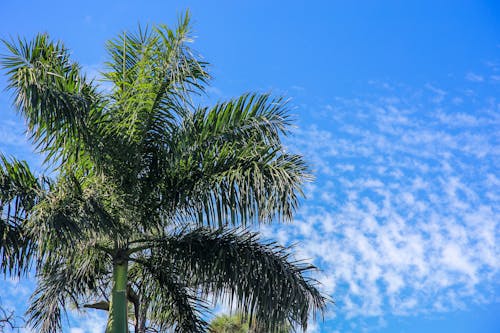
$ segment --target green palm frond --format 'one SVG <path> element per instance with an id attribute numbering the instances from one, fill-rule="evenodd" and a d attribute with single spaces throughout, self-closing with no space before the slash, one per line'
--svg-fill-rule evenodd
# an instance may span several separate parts
<path id="1" fill-rule="evenodd" d="M 186 106 L 190 104 L 190 94 L 202 92 L 205 84 L 209 77 L 205 69 L 206 63 L 198 59 L 187 45 L 190 40 L 189 16 L 187 12 L 184 17 L 180 17 L 178 27 L 174 31 L 163 24 L 152 29 L 138 29 L 138 33 L 124 33 L 118 38 L 109 42 L 107 48 L 111 61 L 107 63 L 107 69 L 104 74 L 106 79 L 113 84 L 114 90 L 111 96 L 113 103 L 112 110 L 113 118 L 117 121 L 110 124 L 120 124 L 122 132 L 126 134 L 132 142 L 144 144 L 155 142 L 167 133 L 169 127 L 175 127 L 176 121 L 179 116 L 187 112 Z"/>
<path id="2" fill-rule="evenodd" d="M 271 242 L 262 242 L 256 233 L 244 230 L 240 231 L 202 228 L 184 231 L 153 243 L 155 251 L 149 262 L 158 267 L 176 267 L 176 271 L 186 276 L 184 279 L 191 281 L 193 288 L 201 288 L 202 294 L 211 297 L 215 300 L 225 301 L 235 305 L 243 313 L 253 316 L 269 333 L 290 322 L 306 329 L 309 312 L 321 312 L 326 304 L 326 300 L 314 286 L 316 281 L 306 277 L 308 272 L 315 269 L 314 266 L 294 261 L 288 249 Z"/>
<path id="3" fill-rule="evenodd" d="M 57 256 L 62 253 L 63 257 L 67 248 L 71 252 L 76 244 L 92 242 L 96 245 L 103 239 L 110 239 L 112 235 L 126 227 L 120 224 L 110 212 L 106 202 L 111 194 L 104 191 L 95 180 L 90 185 L 85 183 L 86 179 L 78 179 L 71 174 L 66 177 L 60 177 L 57 183 L 53 184 L 49 192 L 34 208 L 30 219 L 27 224 L 31 238 L 38 240 L 37 247 L 41 265 L 45 256 Z"/>
<path id="4" fill-rule="evenodd" d="M 130 277 L 136 284 L 140 286 L 138 290 L 143 300 L 142 306 L 146 307 L 147 318 L 149 325 L 161 331 L 165 331 L 170 328 L 176 332 L 205 332 L 207 324 L 202 318 L 204 313 L 208 310 L 206 302 L 198 297 L 195 290 L 189 287 L 182 278 L 183 274 L 182 272 L 175 271 L 173 266 L 157 266 L 158 262 L 154 262 L 147 259 L 140 266 L 136 265 L 130 269 Z"/>
<path id="5" fill-rule="evenodd" d="M 192 121 L 191 129 L 195 135 L 198 144 L 222 143 L 228 140 L 233 141 L 237 139 L 243 142 L 249 140 L 255 142 L 259 141 L 273 146 L 281 143 L 279 134 L 286 134 L 290 125 L 290 118 L 287 113 L 287 103 L 281 98 L 273 98 L 268 94 L 252 94 L 248 93 L 226 102 L 220 103 L 210 109 L 202 108 L 197 110 L 193 115 L 192 120 L 187 117 L 187 122 Z"/>
<path id="6" fill-rule="evenodd" d="M 26 162 L 13 159 L 8 159 L 4 156 L 0 154 L 0 260 L 1 258 L 0 267 L 4 273 L 20 274 L 27 271 L 29 268 L 34 249 L 34 243 L 29 237 L 25 228 L 25 222 L 32 209 L 38 201 L 43 192 L 43 187 L 42 180 L 36 178 L 28 166 Z"/>
<path id="7" fill-rule="evenodd" d="M 201 109 L 185 119 L 184 123 L 174 134 L 166 148 L 164 159 L 157 161 L 158 166 L 150 169 L 164 177 L 157 188 L 152 188 L 152 201 L 156 201 L 161 206 L 170 208 L 166 212 L 174 212 L 182 220 L 196 219 L 202 224 L 221 226 L 231 224 L 265 223 L 275 219 L 280 220 L 290 220 L 297 205 L 303 183 L 310 179 L 308 169 L 301 156 L 285 153 L 280 140 L 280 134 L 286 134 L 290 119 L 285 115 L 286 103 L 281 99 L 274 99 L 266 95 L 246 94 L 237 99 L 218 105 L 209 111 Z"/>
<path id="8" fill-rule="evenodd" d="M 68 304 L 84 304 L 90 299 L 105 299 L 109 288 L 109 275 L 111 263 L 110 257 L 104 253 L 88 247 L 76 247 L 71 254 L 67 254 L 64 258 L 57 258 L 49 257 L 38 276 L 38 285 L 32 296 L 30 305 L 27 311 L 28 317 L 28 323 L 42 333 L 50 333 L 62 330 L 62 316 L 65 312 Z"/>
<path id="9" fill-rule="evenodd" d="M 46 153 L 48 159 L 63 159 L 74 158 L 85 148 L 92 149 L 97 146 L 93 139 L 92 129 L 96 114 L 95 110 L 99 109 L 101 98 L 92 83 L 87 80 L 81 73 L 80 67 L 69 59 L 69 52 L 61 42 L 52 42 L 46 34 L 39 34 L 30 42 L 20 39 L 16 41 L 2 41 L 11 54 L 2 58 L 2 66 L 9 78 L 8 83 L 8 88 L 16 97 L 15 106 L 27 120 L 28 131 L 33 141 L 42 152 Z"/>

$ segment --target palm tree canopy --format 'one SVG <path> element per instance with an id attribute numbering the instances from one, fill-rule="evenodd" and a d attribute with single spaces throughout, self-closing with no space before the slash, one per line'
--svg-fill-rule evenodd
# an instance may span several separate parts
<path id="1" fill-rule="evenodd" d="M 245 228 L 255 224 L 291 220 L 298 203 L 303 183 L 310 178 L 303 157 L 285 152 L 281 138 L 288 133 L 290 123 L 285 100 L 265 94 L 247 94 L 211 107 L 199 107 L 193 102 L 195 95 L 204 93 L 208 80 L 207 65 L 190 49 L 189 17 L 186 13 L 174 30 L 162 25 L 121 35 L 107 44 L 109 60 L 103 74 L 106 89 L 83 74 L 80 66 L 71 60 L 67 48 L 43 34 L 31 40 L 4 41 L 9 53 L 2 60 L 17 109 L 26 120 L 28 134 L 39 151 L 45 155 L 47 170 L 56 177 L 36 179 L 25 163 L 3 158 L 0 167 L 1 204 L 3 208 L 15 207 L 2 220 L 2 269 L 11 271 L 25 267 L 23 251 L 36 251 L 39 282 L 28 311 L 31 324 L 43 333 L 61 330 L 61 316 L 70 302 L 81 306 L 93 300 L 109 300 L 115 268 L 125 262 L 130 302 L 137 301 L 136 316 L 161 329 L 173 329 L 177 332 L 202 332 L 206 327 L 202 314 L 208 309 L 207 298 L 234 303 L 239 310 L 254 316 L 272 331 L 281 323 L 288 322 L 306 327 L 309 314 L 324 309 L 325 300 L 307 274 L 315 267 L 293 261 L 289 250 L 274 243 L 264 242 Z M 9 232 L 20 227 L 22 232 Z"/>

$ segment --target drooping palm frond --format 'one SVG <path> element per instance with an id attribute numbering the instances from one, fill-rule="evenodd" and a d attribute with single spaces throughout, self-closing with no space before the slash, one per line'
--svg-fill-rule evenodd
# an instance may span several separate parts
<path id="1" fill-rule="evenodd" d="M 26 162 L 13 159 L 8 159 L 4 156 L 0 154 L 0 267 L 4 274 L 20 274 L 27 271 L 29 268 L 34 248 L 34 243 L 27 233 L 25 226 L 25 222 L 32 209 L 39 199 L 43 192 L 43 187 L 42 180 L 36 178 L 28 166 Z"/>
<path id="2" fill-rule="evenodd" d="M 101 184 L 94 179 L 89 184 L 85 184 L 86 178 L 79 179 L 71 175 L 65 177 L 59 177 L 58 182 L 52 185 L 49 193 L 32 209 L 32 215 L 27 223 L 30 237 L 38 240 L 37 245 L 39 264 L 43 265 L 46 256 L 65 256 L 67 251 L 72 252 L 74 247 L 81 243 L 87 244 L 91 241 L 97 248 L 104 241 L 110 242 L 119 231 L 124 232 L 125 225 L 121 225 L 116 219 L 116 215 L 110 209 L 109 201 L 113 193 L 106 192 L 105 184 Z"/>
<path id="3" fill-rule="evenodd" d="M 154 251 L 148 262 L 159 270 L 168 272 L 169 267 L 175 267 L 178 274 L 188 281 L 193 289 L 200 288 L 202 295 L 209 296 L 216 300 L 228 302 L 235 305 L 243 313 L 255 318 L 265 330 L 271 332 L 288 323 L 299 325 L 306 330 L 309 312 L 322 312 L 327 301 L 316 288 L 314 280 L 306 277 L 308 272 L 315 269 L 314 266 L 294 261 L 288 249 L 271 242 L 262 242 L 256 233 L 243 230 L 239 231 L 203 228 L 184 231 L 152 241 L 151 245 Z"/>
<path id="4" fill-rule="evenodd" d="M 41 333 L 51 333 L 61 331 L 62 327 L 62 316 L 65 312 L 68 304 L 72 303 L 78 305 L 86 302 L 90 299 L 105 299 L 109 288 L 109 273 L 111 269 L 111 258 L 105 253 L 89 246 L 84 247 L 75 247 L 72 254 L 66 253 L 65 258 L 48 258 L 43 268 L 38 275 L 38 285 L 32 296 L 30 305 L 27 311 L 29 324 Z"/>
<path id="5" fill-rule="evenodd" d="M 157 266 L 158 262 L 150 261 L 148 257 L 144 257 L 140 265 L 134 265 L 130 270 L 130 279 L 138 288 L 137 293 L 141 295 L 141 311 L 146 315 L 141 320 L 147 320 L 148 327 L 153 327 L 161 332 L 170 329 L 176 332 L 204 332 L 208 324 L 203 320 L 203 316 L 208 310 L 206 302 L 198 297 L 195 290 L 185 283 L 188 281 L 183 280 L 183 272 L 176 271 L 174 265 L 170 266 Z"/>

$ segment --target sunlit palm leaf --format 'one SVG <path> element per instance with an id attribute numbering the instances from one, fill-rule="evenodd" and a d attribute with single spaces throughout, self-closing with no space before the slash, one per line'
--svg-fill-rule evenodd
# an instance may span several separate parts
<path id="1" fill-rule="evenodd" d="M 46 34 L 39 34 L 30 42 L 20 39 L 16 41 L 3 41 L 5 45 L 11 54 L 2 58 L 2 66 L 6 71 L 9 78 L 8 88 L 16 95 L 15 106 L 27 120 L 29 134 L 40 150 L 47 154 L 47 158 L 55 160 L 73 158 L 81 153 L 82 149 L 93 149 L 98 146 L 94 140 L 92 132 L 96 114 L 95 110 L 100 108 L 101 99 L 94 86 L 81 73 L 79 65 L 70 61 L 68 50 L 60 43 L 53 43 Z"/>
<path id="2" fill-rule="evenodd" d="M 286 105 L 281 99 L 273 99 L 266 95 L 245 95 L 232 101 L 218 105 L 210 110 L 200 110 L 185 119 L 183 125 L 175 132 L 166 148 L 165 158 L 157 162 L 159 166 L 151 170 L 164 177 L 153 193 L 153 200 L 164 207 L 171 207 L 167 212 L 175 213 L 179 219 L 196 219 L 203 224 L 222 226 L 232 224 L 266 223 L 276 218 L 280 220 L 290 220 L 296 207 L 303 183 L 311 178 L 307 167 L 301 156 L 285 153 L 279 135 L 285 133 L 290 121 L 285 115 Z"/>
<path id="3" fill-rule="evenodd" d="M 177 28 L 173 30 L 164 25 L 159 26 L 152 29 L 140 29 L 136 34 L 124 32 L 120 37 L 108 43 L 107 49 L 112 61 L 107 63 L 107 69 L 104 74 L 106 79 L 112 83 L 114 87 L 111 97 L 113 101 L 113 116 L 117 121 L 111 124 L 119 124 L 131 141 L 142 143 L 155 143 L 163 136 L 169 132 L 169 127 L 175 127 L 177 118 L 187 112 L 190 100 L 190 93 L 203 91 L 208 75 L 205 69 L 206 64 L 198 59 L 186 44 L 190 41 L 189 32 L 189 16 L 187 12 L 184 17 L 180 18 Z"/>

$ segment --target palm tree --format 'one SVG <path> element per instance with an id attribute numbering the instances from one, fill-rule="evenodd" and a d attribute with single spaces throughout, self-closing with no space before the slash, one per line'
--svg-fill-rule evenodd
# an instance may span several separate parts
<path id="1" fill-rule="evenodd" d="M 302 185 L 309 176 L 303 157 L 285 152 L 280 138 L 288 133 L 290 122 L 285 101 L 268 95 L 247 94 L 209 108 L 196 106 L 192 100 L 205 91 L 208 79 L 207 66 L 189 47 L 189 17 L 187 12 L 174 30 L 162 25 L 132 34 L 126 33 L 107 43 L 109 58 L 104 75 L 104 88 L 85 77 L 62 43 L 52 41 L 43 33 L 30 40 L 4 41 L 9 53 L 2 60 L 17 109 L 26 120 L 28 133 L 39 151 L 44 154 L 48 177 L 36 178 L 23 161 L 3 159 L 2 184 L 12 189 L 9 195 L 2 193 L 2 207 L 11 208 L 1 227 L 14 228 L 13 239 L 3 237 L 1 247 L 4 271 L 21 272 L 35 259 L 38 282 L 28 312 L 28 322 L 40 332 L 61 331 L 61 316 L 69 305 L 109 310 L 107 332 L 128 332 L 128 310 L 133 312 L 135 332 L 145 332 L 147 325 L 161 331 L 202 332 L 208 327 L 203 318 L 211 302 L 224 301 L 265 324 L 267 331 L 273 331 L 286 322 L 306 328 L 309 316 L 324 310 L 325 300 L 308 274 L 314 266 L 294 261 L 289 250 L 273 242 L 264 242 L 249 227 L 256 224 L 291 220 L 298 203 Z M 16 188 L 16 178 L 19 173 L 24 177 Z"/>
<path id="2" fill-rule="evenodd" d="M 248 321 L 243 320 L 242 316 L 235 314 L 237 315 L 220 315 L 214 318 L 210 323 L 208 331 L 211 333 L 248 333 L 249 329 Z"/>
<path id="3" fill-rule="evenodd" d="M 249 321 L 244 314 L 239 313 L 239 314 L 228 315 L 226 314 L 220 315 L 214 318 L 210 323 L 208 330 L 211 333 L 267 333 L 265 326 L 254 320 Z M 285 325 L 276 329 L 276 333 L 291 333 L 292 329 L 289 325 Z"/>

